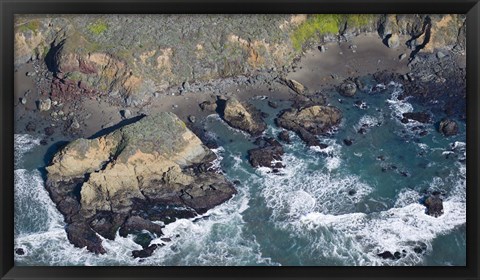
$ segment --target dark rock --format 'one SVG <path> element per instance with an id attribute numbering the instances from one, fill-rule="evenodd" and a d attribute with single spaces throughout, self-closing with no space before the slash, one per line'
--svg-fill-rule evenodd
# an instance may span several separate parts
<path id="1" fill-rule="evenodd" d="M 24 249 L 22 248 L 16 248 L 15 251 L 16 254 L 19 255 L 24 255 L 25 253 Z"/>
<path id="2" fill-rule="evenodd" d="M 386 252 L 383 252 L 376 255 L 384 259 L 389 259 L 394 260 L 395 258 L 393 254 L 389 251 L 384 251 Z"/>
<path id="3" fill-rule="evenodd" d="M 403 117 L 410 120 L 414 120 L 419 122 L 422 123 L 427 123 L 431 122 L 431 118 L 430 114 L 423 112 L 411 112 L 407 113 L 403 113 Z"/>
<path id="4" fill-rule="evenodd" d="M 349 196 L 352 196 L 356 194 L 356 190 L 349 190 L 348 193 Z"/>
<path id="5" fill-rule="evenodd" d="M 268 106 L 270 106 L 270 107 L 275 109 L 278 108 L 278 103 L 273 101 L 268 101 Z"/>
<path id="6" fill-rule="evenodd" d="M 269 116 L 269 114 L 265 112 L 262 112 L 260 113 L 262 118 L 268 118 Z"/>
<path id="7" fill-rule="evenodd" d="M 357 88 L 357 87 L 356 83 L 350 80 L 346 80 L 348 81 L 344 81 L 339 87 L 338 90 L 340 94 L 347 97 L 351 97 L 355 95 Z"/>
<path id="8" fill-rule="evenodd" d="M 428 132 L 426 131 L 421 131 L 419 134 L 419 136 L 423 137 L 424 136 L 428 135 Z"/>
<path id="9" fill-rule="evenodd" d="M 278 134 L 278 138 L 282 141 L 284 141 L 284 142 L 289 144 L 291 143 L 290 134 L 288 133 L 289 132 L 284 130 Z"/>
<path id="10" fill-rule="evenodd" d="M 458 124 L 454 121 L 449 119 L 445 119 L 441 121 L 439 125 L 439 132 L 443 133 L 446 137 L 451 136 L 458 134 Z"/>
<path id="11" fill-rule="evenodd" d="M 164 235 L 163 234 L 161 228 L 161 226 L 150 221 L 142 218 L 138 216 L 130 216 L 126 221 L 121 227 L 119 232 L 120 236 L 125 237 L 130 233 L 137 232 L 139 232 L 143 230 L 146 230 L 158 236 Z"/>
<path id="12" fill-rule="evenodd" d="M 29 122 L 28 124 L 27 122 L 26 129 L 25 127 L 26 131 L 30 132 L 34 132 L 36 130 L 36 126 L 35 123 L 31 122 Z"/>
<path id="13" fill-rule="evenodd" d="M 97 235 L 89 226 L 84 223 L 73 223 L 67 225 L 66 228 L 67 236 L 70 242 L 76 247 L 82 248 L 87 247 L 87 250 L 96 254 L 103 254 L 107 252 L 102 245 L 102 241 Z"/>
<path id="14" fill-rule="evenodd" d="M 346 146 L 351 146 L 353 144 L 353 140 L 351 139 L 344 139 L 343 142 Z"/>
<path id="15" fill-rule="evenodd" d="M 172 240 L 173 239 L 169 238 L 164 237 L 164 238 L 159 239 L 164 242 L 171 242 Z"/>
<path id="16" fill-rule="evenodd" d="M 248 151 L 248 157 L 250 164 L 254 167 L 261 167 L 259 166 L 274 168 L 280 168 L 284 166 L 282 165 L 272 164 L 272 161 L 278 161 L 282 160 L 282 156 L 284 152 L 283 148 L 279 142 L 272 138 L 265 138 L 263 146 L 259 148 L 252 149 Z"/>
<path id="17" fill-rule="evenodd" d="M 135 258 L 146 258 L 152 255 L 155 250 L 159 247 L 157 244 L 153 244 L 148 247 L 148 248 L 140 250 L 136 250 L 132 251 L 132 256 Z"/>
<path id="18" fill-rule="evenodd" d="M 46 146 L 48 143 L 49 142 L 45 139 L 42 139 L 40 142 L 41 145 Z"/>
<path id="19" fill-rule="evenodd" d="M 406 118 L 402 118 L 401 121 L 401 123 L 405 124 L 409 123 L 409 120 Z"/>
<path id="20" fill-rule="evenodd" d="M 46 127 L 45 126 L 44 131 L 47 136 L 50 136 L 54 134 L 55 133 L 55 129 L 53 127 L 49 126 L 50 127 Z"/>
<path id="21" fill-rule="evenodd" d="M 435 217 L 439 217 L 440 216 L 444 213 L 443 206 L 443 201 L 438 194 L 434 195 L 433 194 L 431 195 L 425 199 L 424 204 L 427 208 L 427 209 L 426 213 L 431 216 Z"/>

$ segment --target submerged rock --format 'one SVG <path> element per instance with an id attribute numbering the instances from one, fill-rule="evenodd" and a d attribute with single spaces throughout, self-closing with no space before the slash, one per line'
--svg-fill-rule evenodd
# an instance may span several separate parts
<path id="1" fill-rule="evenodd" d="M 219 99 L 217 103 L 220 116 L 231 126 L 238 129 L 242 130 L 254 136 L 260 135 L 267 127 L 261 116 L 261 112 L 249 104 L 243 103 L 234 98 L 231 98 L 227 100 Z"/>
<path id="2" fill-rule="evenodd" d="M 443 133 L 446 137 L 451 136 L 458 134 L 458 124 L 454 121 L 449 119 L 445 119 L 441 121 L 439 125 L 439 132 Z"/>
<path id="3" fill-rule="evenodd" d="M 342 117 L 340 110 L 335 107 L 329 106 L 323 106 L 317 105 L 298 110 L 296 109 L 290 109 L 285 111 L 275 120 L 277 125 L 286 129 L 294 131 L 310 146 L 318 146 L 319 142 L 316 136 L 327 133 L 331 128 L 341 123 L 340 122 Z"/>
<path id="4" fill-rule="evenodd" d="M 175 217 L 176 212 L 185 217 L 190 217 L 203 212 L 231 198 L 236 191 L 231 183 L 224 176 L 210 169 L 211 163 L 216 157 L 186 126 L 174 113 L 163 112 L 158 114 L 146 116 L 135 123 L 123 127 L 103 136 L 92 139 L 78 139 L 68 144 L 55 155 L 50 165 L 46 169 L 48 173 L 46 187 L 57 207 L 66 219 L 68 239 L 77 247 L 86 247 L 90 252 L 105 253 L 102 242 L 97 233 L 106 238 L 114 239 L 116 231 L 121 228 L 122 235 L 137 229 L 147 230 L 160 236 L 161 231 L 158 225 L 152 224 L 149 220 L 159 220 L 164 216 Z M 167 211 L 169 206 L 181 210 L 175 211 Z M 197 168 L 200 164 L 206 168 Z"/>
<path id="5" fill-rule="evenodd" d="M 281 161 L 284 153 L 283 147 L 279 142 L 272 138 L 265 138 L 264 137 L 262 147 L 249 150 L 248 153 L 248 157 L 250 164 L 254 167 L 261 167 L 280 168 L 284 166 L 280 163 L 280 164 L 272 162 L 276 161 Z"/>
<path id="6" fill-rule="evenodd" d="M 348 80 L 344 82 L 339 86 L 338 90 L 340 94 L 347 97 L 351 97 L 355 95 L 357 88 L 357 86 L 355 82 L 350 80 Z"/>

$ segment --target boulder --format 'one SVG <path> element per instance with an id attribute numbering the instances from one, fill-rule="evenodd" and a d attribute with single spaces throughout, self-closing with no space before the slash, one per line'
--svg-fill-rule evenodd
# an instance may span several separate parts
<path id="1" fill-rule="evenodd" d="M 266 138 L 262 139 L 263 144 L 258 148 L 252 149 L 248 151 L 248 157 L 250 164 L 254 167 L 263 167 L 278 168 L 282 166 L 272 162 L 277 161 L 281 161 L 284 153 L 283 147 L 279 142 L 272 138 Z"/>
<path id="2" fill-rule="evenodd" d="M 306 91 L 306 87 L 299 82 L 295 80 L 291 79 L 284 79 L 283 82 L 291 89 L 298 94 L 304 94 Z"/>
<path id="3" fill-rule="evenodd" d="M 202 111 L 213 112 L 215 112 L 217 108 L 217 104 L 213 101 L 205 101 L 201 103 L 200 102 L 199 107 L 200 107 Z"/>
<path id="4" fill-rule="evenodd" d="M 42 99 L 37 101 L 37 107 L 41 112 L 43 111 L 47 111 L 51 109 L 52 102 L 50 98 L 46 99 Z"/>
<path id="5" fill-rule="evenodd" d="M 422 123 L 427 123 L 431 122 L 431 115 L 425 112 L 409 112 L 407 113 L 403 113 L 403 118 L 410 120 L 414 120 L 419 122 Z"/>
<path id="6" fill-rule="evenodd" d="M 339 86 L 338 90 L 340 94 L 347 97 L 351 97 L 355 95 L 357 88 L 356 82 L 348 80 L 346 81 L 345 81 Z"/>
<path id="7" fill-rule="evenodd" d="M 458 128 L 458 124 L 454 121 L 449 119 L 445 119 L 441 121 L 439 125 L 439 132 L 443 133 L 446 136 L 452 136 L 457 134 L 459 129 Z"/>
<path id="8" fill-rule="evenodd" d="M 105 252 L 96 233 L 113 240 L 116 232 L 122 226 L 122 234 L 142 228 L 160 236 L 161 232 L 159 225 L 151 224 L 149 220 L 158 220 L 163 214 L 174 218 L 177 213 L 183 217 L 190 217 L 203 212 L 231 198 L 236 192 L 232 184 L 223 176 L 210 167 L 212 161 L 217 157 L 186 126 L 177 116 L 168 111 L 144 117 L 132 124 L 124 126 L 108 134 L 92 139 L 76 139 L 57 152 L 46 169 L 48 173 L 46 187 L 68 225 L 67 230 L 69 240 L 77 247 L 86 247 L 90 251 L 97 253 Z M 170 206 L 181 210 L 172 212 L 156 210 Z M 199 164 L 205 168 L 198 168 Z"/>
<path id="9" fill-rule="evenodd" d="M 220 99 L 217 101 L 219 114 L 231 127 L 239 129 L 248 133 L 253 136 L 257 136 L 261 134 L 267 127 L 261 116 L 261 112 L 251 105 L 241 102 L 234 98 L 227 99 L 229 100 Z"/>
<path id="10" fill-rule="evenodd" d="M 400 44 L 399 36 L 396 34 L 392 34 L 387 40 L 387 46 L 390 48 L 397 48 Z"/>
<path id="11" fill-rule="evenodd" d="M 431 195 L 425 199 L 424 204 L 427 208 L 427 209 L 426 213 L 431 216 L 435 217 L 439 217 L 440 216 L 444 213 L 443 206 L 443 200 L 441 199 L 439 194 L 433 194 Z"/>
<path id="12" fill-rule="evenodd" d="M 294 131 L 310 146 L 315 146 L 319 145 L 319 141 L 315 136 L 327 133 L 332 128 L 340 123 L 342 116 L 341 112 L 337 107 L 329 106 L 316 105 L 302 109 L 290 109 L 283 111 L 279 117 L 275 120 L 277 125 L 286 129 Z"/>

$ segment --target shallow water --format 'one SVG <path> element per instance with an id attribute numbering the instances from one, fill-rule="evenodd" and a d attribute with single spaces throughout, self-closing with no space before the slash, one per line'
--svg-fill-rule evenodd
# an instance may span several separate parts
<path id="1" fill-rule="evenodd" d="M 465 164 L 458 161 L 464 156 L 465 124 L 459 121 L 462 133 L 448 139 L 439 134 L 431 124 L 417 131 L 411 131 L 418 123 L 404 125 L 398 119 L 403 112 L 428 110 L 410 99 L 401 101 L 397 99 L 402 90 L 401 86 L 391 83 L 382 90 L 359 92 L 355 98 L 344 98 L 334 92 L 330 93 L 329 102 L 342 110 L 344 118 L 337 132 L 320 140 L 330 146 L 322 151 L 319 147 L 306 147 L 300 139 L 291 133 L 293 144 L 284 145 L 285 153 L 282 162 L 287 166 L 277 175 L 267 168 L 253 169 L 246 158 L 247 150 L 255 147 L 247 135 L 229 127 L 215 115 L 209 116 L 204 124 L 221 147 L 215 150 L 219 157 L 218 164 L 229 179 L 240 181 L 237 195 L 229 201 L 194 219 L 181 219 L 165 226 L 164 233 L 173 240 L 155 251 L 152 257 L 142 260 L 132 259 L 131 250 L 140 249 L 131 236 L 124 238 L 117 236 L 115 241 L 103 240 L 108 254 L 98 256 L 74 247 L 67 240 L 62 217 L 55 208 L 44 187 L 41 172 L 43 157 L 38 141 L 26 135 L 17 135 L 15 183 L 15 246 L 25 248 L 25 256 L 15 255 L 16 265 L 452 265 L 465 265 L 465 231 L 466 215 L 465 192 Z M 445 192 L 445 214 L 438 218 L 425 215 L 425 207 L 419 203 L 425 190 Z M 253 104 L 271 116 L 267 119 L 269 127 L 265 135 L 276 136 L 281 130 L 273 125 L 273 119 L 280 110 L 289 106 L 288 102 L 281 103 L 278 109 L 267 107 L 267 100 L 256 99 Z M 376 255 L 386 250 L 393 252 L 405 250 L 405 257 L 395 261 L 382 259 Z M 363 135 L 356 133 L 363 123 L 368 125 L 367 133 Z M 426 244 L 426 252 L 417 254 L 413 248 Z M 353 145 L 345 146 L 342 141 L 347 138 L 353 139 Z M 361 109 L 353 103 L 358 99 L 366 103 Z M 421 137 L 417 134 L 425 129 L 429 134 Z M 376 84 L 366 76 L 372 89 Z M 437 120 L 444 116 L 433 116 Z M 456 144 L 455 152 L 450 152 Z"/>

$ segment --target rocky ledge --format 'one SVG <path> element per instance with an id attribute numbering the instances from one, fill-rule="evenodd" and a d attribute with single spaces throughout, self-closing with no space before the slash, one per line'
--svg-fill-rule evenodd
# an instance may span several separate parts
<path id="1" fill-rule="evenodd" d="M 286 129 L 294 131 L 306 142 L 308 146 L 319 146 L 320 144 L 316 136 L 317 135 L 325 134 L 335 126 L 339 124 L 342 118 L 341 112 L 337 107 L 329 106 L 316 105 L 300 109 L 289 109 L 281 113 L 279 117 L 275 120 L 277 125 Z"/>
<path id="2" fill-rule="evenodd" d="M 236 192 L 232 184 L 222 175 L 212 168 L 212 163 L 216 158 L 215 154 L 206 147 L 196 135 L 192 133 L 176 115 L 166 112 L 144 117 L 136 122 L 94 139 L 78 139 L 68 144 L 56 154 L 47 168 L 47 188 L 53 200 L 65 218 L 68 239 L 77 247 L 86 247 L 90 252 L 105 253 L 100 236 L 113 240 L 118 230 L 121 235 L 138 234 L 145 230 L 156 236 L 162 235 L 161 227 L 152 221 L 172 222 L 177 218 L 196 216 L 231 198 Z M 150 255 L 156 247 L 148 241 L 141 244 Z"/>
<path id="3" fill-rule="evenodd" d="M 228 99 L 219 98 L 217 101 L 217 106 L 216 108 L 221 118 L 224 120 L 232 127 L 246 132 L 253 136 L 257 136 L 263 133 L 267 127 L 261 115 L 260 111 L 250 104 L 238 101 L 237 99 L 232 97 Z"/>

